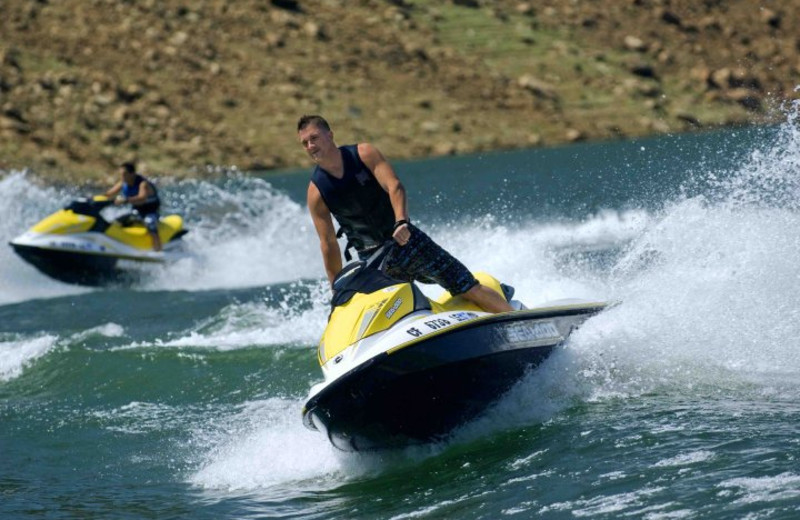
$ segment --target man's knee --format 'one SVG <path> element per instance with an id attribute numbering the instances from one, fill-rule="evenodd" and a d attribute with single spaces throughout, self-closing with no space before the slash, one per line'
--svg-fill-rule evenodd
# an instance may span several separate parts
<path id="1" fill-rule="evenodd" d="M 481 297 L 484 290 L 490 290 L 478 282 L 473 286 L 461 295 L 469 300 L 474 302 Z"/>
<path id="2" fill-rule="evenodd" d="M 480 307 L 487 312 L 503 312 L 513 310 L 513 309 L 504 296 L 490 288 L 480 284 L 478 284 L 462 295 L 467 299 Z"/>

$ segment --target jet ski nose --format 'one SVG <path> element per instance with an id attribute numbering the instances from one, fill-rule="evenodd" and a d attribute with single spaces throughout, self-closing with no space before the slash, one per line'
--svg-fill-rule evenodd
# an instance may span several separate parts
<path id="1" fill-rule="evenodd" d="M 500 286 L 501 288 L 506 301 L 511 302 L 512 299 L 515 293 L 515 288 L 511 286 L 501 282 Z"/>

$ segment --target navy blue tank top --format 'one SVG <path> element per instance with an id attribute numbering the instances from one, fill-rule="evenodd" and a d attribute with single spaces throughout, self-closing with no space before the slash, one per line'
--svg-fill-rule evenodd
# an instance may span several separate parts
<path id="1" fill-rule="evenodd" d="M 316 165 L 310 180 L 318 189 L 324 201 L 348 239 L 348 244 L 363 252 L 381 245 L 392 236 L 394 223 L 394 213 L 388 193 L 381 186 L 373 174 L 360 159 L 356 145 L 339 146 L 343 161 L 344 173 L 340 180 Z"/>
<path id="2" fill-rule="evenodd" d="M 129 185 L 123 181 L 122 186 L 122 194 L 127 198 L 128 198 L 138 195 L 142 182 L 149 184 L 153 191 L 153 195 L 145 200 L 144 202 L 134 206 L 135 210 L 142 215 L 145 215 L 158 212 L 160 205 L 160 200 L 155 185 L 140 174 L 136 174 L 133 184 Z"/>

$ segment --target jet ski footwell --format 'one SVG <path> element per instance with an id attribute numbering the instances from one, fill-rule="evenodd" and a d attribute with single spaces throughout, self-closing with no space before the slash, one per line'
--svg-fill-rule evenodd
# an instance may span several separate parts
<path id="1" fill-rule="evenodd" d="M 476 417 L 506 392 L 532 368 L 537 366 L 585 320 L 605 308 L 605 303 L 584 303 L 518 311 L 481 317 L 447 328 L 440 333 L 407 342 L 365 361 L 312 395 L 305 405 L 303 416 L 306 426 L 325 432 L 334 446 L 345 451 L 356 451 L 394 448 L 444 439 L 455 428 Z"/>

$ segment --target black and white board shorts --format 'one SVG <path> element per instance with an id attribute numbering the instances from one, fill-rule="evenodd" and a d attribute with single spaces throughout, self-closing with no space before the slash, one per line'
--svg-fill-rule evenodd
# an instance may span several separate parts
<path id="1" fill-rule="evenodd" d="M 466 266 L 437 244 L 426 234 L 409 223 L 408 227 L 411 233 L 409 240 L 404 246 L 394 245 L 388 255 L 385 264 L 385 273 L 391 277 L 403 281 L 418 281 L 422 283 L 436 283 L 450 292 L 453 296 L 465 293 L 479 283 Z"/>

